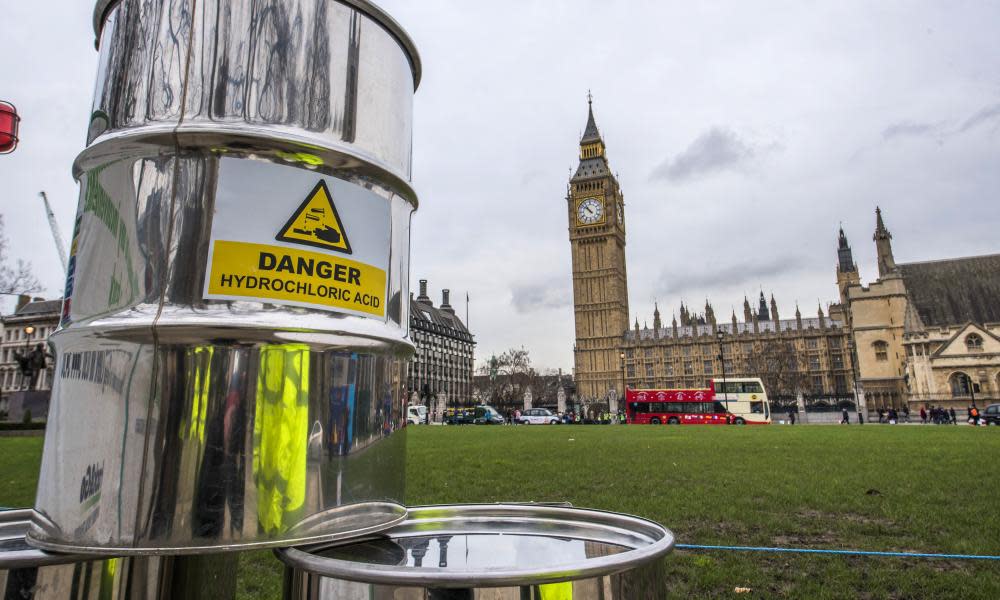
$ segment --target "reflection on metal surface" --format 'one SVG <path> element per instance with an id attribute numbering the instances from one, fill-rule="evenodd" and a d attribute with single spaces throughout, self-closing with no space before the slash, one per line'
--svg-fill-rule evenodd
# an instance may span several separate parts
<path id="1" fill-rule="evenodd" d="M 168 562 L 172 559 L 155 557 L 111 558 L 50 553 L 28 546 L 24 537 L 32 517 L 32 510 L 0 511 L 0 598 L 8 600 L 154 600 L 169 596 L 169 584 L 165 579 Z"/>
<path id="2" fill-rule="evenodd" d="M 275 545 L 284 541 L 332 538 L 379 529 L 401 520 L 405 449 L 398 358 L 343 351 L 315 351 L 305 344 L 212 343 L 193 346 L 170 344 L 140 344 L 76 334 L 72 327 L 58 335 L 59 373 L 102 373 L 97 381 L 60 378 L 59 387 L 72 381 L 72 402 L 57 388 L 50 418 L 37 501 L 41 516 L 30 537 L 39 544 L 56 549 L 121 553 L 157 551 L 187 552 L 216 545 Z M 85 356 L 83 348 L 114 347 L 109 359 L 74 369 L 75 358 Z"/>
<path id="3" fill-rule="evenodd" d="M 607 512 L 538 505 L 464 505 L 411 508 L 407 521 L 381 535 L 364 540 L 277 550 L 288 569 L 285 599 L 318 600 L 349 598 L 353 600 L 483 598 L 502 600 L 539 599 L 607 600 L 660 599 L 668 592 L 663 556 L 673 548 L 673 535 L 661 526 L 643 519 Z"/>
<path id="4" fill-rule="evenodd" d="M 306 476 L 306 453 L 309 440 L 308 400 L 309 366 L 308 346 L 300 344 L 289 344 L 261 349 L 257 388 L 257 402 L 254 435 L 254 467 L 258 499 L 258 519 L 265 531 L 272 534 L 283 533 L 295 525 L 304 515 Z M 322 437 L 322 428 L 316 433 Z"/>
<path id="5" fill-rule="evenodd" d="M 350 163 L 359 168 L 378 168 L 402 182 L 409 181 L 411 165 L 412 98 L 415 88 L 416 53 L 408 37 L 388 16 L 366 2 L 339 2 L 331 0 L 204 1 L 184 0 L 123 0 L 109 9 L 101 35 L 99 70 L 88 145 L 119 136 L 151 141 L 167 132 L 222 135 L 247 135 L 271 141 L 265 146 L 296 145 L 321 149 L 316 156 L 340 154 L 326 164 Z"/>
<path id="6" fill-rule="evenodd" d="M 346 546 L 335 546 L 314 552 L 318 556 L 339 560 L 427 569 L 444 568 L 456 575 L 464 571 L 475 573 L 485 569 L 512 569 L 527 565 L 540 569 L 564 566 L 599 556 L 609 556 L 629 550 L 627 546 L 571 538 L 542 535 L 510 534 L 506 535 L 477 533 L 457 535 L 417 535 L 392 539 L 384 538 Z M 457 555 L 453 554 L 449 563 L 449 545 L 460 550 Z M 400 560 L 396 560 L 396 549 L 401 549 L 404 553 Z M 428 564 L 422 563 L 427 556 L 435 558 Z"/>
<path id="7" fill-rule="evenodd" d="M 85 148 L 73 167 L 81 185 L 60 330 L 51 337 L 56 353 L 56 372 L 31 541 L 45 548 L 94 553 L 189 553 L 334 539 L 381 530 L 404 519 L 405 418 L 401 366 L 414 352 L 407 338 L 410 218 L 417 201 L 410 185 L 412 98 L 419 63 L 406 35 L 384 14 L 364 2 L 328 0 L 101 0 L 98 78 Z M 204 286 L 222 159 L 260 167 L 275 165 L 349 182 L 388 207 L 388 264 L 384 314 L 374 318 L 262 302 L 258 299 L 205 300 Z"/>

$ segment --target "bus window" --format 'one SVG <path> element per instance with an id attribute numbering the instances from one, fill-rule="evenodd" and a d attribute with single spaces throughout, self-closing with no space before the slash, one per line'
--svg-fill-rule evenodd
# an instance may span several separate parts
<path id="1" fill-rule="evenodd" d="M 631 408 L 634 413 L 642 413 L 646 412 L 645 407 L 647 406 L 643 403 L 633 402 L 631 404 Z"/>
<path id="2" fill-rule="evenodd" d="M 743 393 L 763 393 L 763 388 L 759 382 L 743 382 Z"/>
<path id="3" fill-rule="evenodd" d="M 717 414 L 724 414 L 727 412 L 724 405 L 721 401 L 714 401 L 714 412 Z"/>
<path id="4" fill-rule="evenodd" d="M 752 413 L 764 413 L 764 403 L 761 401 L 751 401 L 750 404 L 750 409 Z"/>

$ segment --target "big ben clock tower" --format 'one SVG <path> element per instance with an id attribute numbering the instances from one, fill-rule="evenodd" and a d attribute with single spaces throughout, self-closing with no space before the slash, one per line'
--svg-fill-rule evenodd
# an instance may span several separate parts
<path id="1" fill-rule="evenodd" d="M 588 121 L 580 143 L 580 162 L 575 174 L 570 180 L 567 194 L 569 234 L 571 246 L 576 340 L 574 356 L 577 391 L 581 399 L 602 399 L 622 396 L 620 353 L 622 338 L 628 327 L 628 300 L 625 255 L 625 230 L 623 194 L 609 167 L 603 142 L 593 116 L 592 101 L 588 94 Z"/>

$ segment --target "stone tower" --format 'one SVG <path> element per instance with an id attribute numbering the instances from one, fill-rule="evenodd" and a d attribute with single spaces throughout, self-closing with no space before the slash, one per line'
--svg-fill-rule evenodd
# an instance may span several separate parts
<path id="1" fill-rule="evenodd" d="M 571 249 L 576 341 L 575 364 L 578 394 L 585 399 L 606 399 L 612 389 L 621 398 L 621 370 L 619 354 L 623 335 L 627 330 L 629 310 L 625 255 L 625 232 L 623 195 L 607 161 L 605 145 L 596 125 L 592 108 L 592 101 L 588 96 L 588 119 L 580 144 L 580 159 L 578 168 L 568 184 L 567 211 Z"/>
<path id="2" fill-rule="evenodd" d="M 876 208 L 876 229 L 873 239 L 876 244 L 879 277 L 882 278 L 896 272 L 896 266 L 893 255 L 891 245 L 892 236 L 885 226 L 883 221 L 881 212 L 879 207 Z"/>
<path id="3" fill-rule="evenodd" d="M 852 251 L 845 234 L 842 228 L 839 230 L 838 249 L 837 283 L 840 294 L 840 300 L 842 304 L 846 305 L 848 301 L 847 290 L 851 285 L 860 285 L 860 275 L 856 264 L 853 260 Z"/>
<path id="4" fill-rule="evenodd" d="M 764 295 L 762 289 L 759 298 L 759 303 L 757 314 L 757 319 L 762 322 L 770 320 L 770 316 L 766 299 Z"/>

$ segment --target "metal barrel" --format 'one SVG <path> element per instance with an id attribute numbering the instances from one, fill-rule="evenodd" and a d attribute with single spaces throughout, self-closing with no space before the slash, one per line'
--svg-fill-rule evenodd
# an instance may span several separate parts
<path id="1" fill-rule="evenodd" d="M 673 548 L 674 537 L 670 531 L 646 519 L 601 511 L 542 505 L 470 505 L 412 507 L 406 521 L 383 534 L 347 543 L 327 543 L 275 551 L 286 566 L 285 600 L 382 600 L 448 600 L 482 598 L 494 600 L 658 600 L 668 594 L 665 555 Z"/>
<path id="2" fill-rule="evenodd" d="M 60 328 L 51 338 L 56 358 L 52 397 L 30 543 L 46 549 L 123 555 L 200 553 L 336 539 L 382 530 L 404 519 L 405 408 L 403 365 L 413 354 L 408 332 L 409 221 L 417 203 L 410 181 L 412 101 L 421 70 L 411 39 L 388 15 L 364 0 L 100 0 L 95 10 L 99 68 L 86 146 L 73 165 L 80 187 Z"/>
<path id="3" fill-rule="evenodd" d="M 0 598 L 24 600 L 109 600 L 118 599 L 153 600 L 166 597 L 159 594 L 165 558 L 155 557 L 109 558 L 93 556 L 52 553 L 30 547 L 24 539 L 32 518 L 32 511 L 28 509 L 0 511 Z"/>

